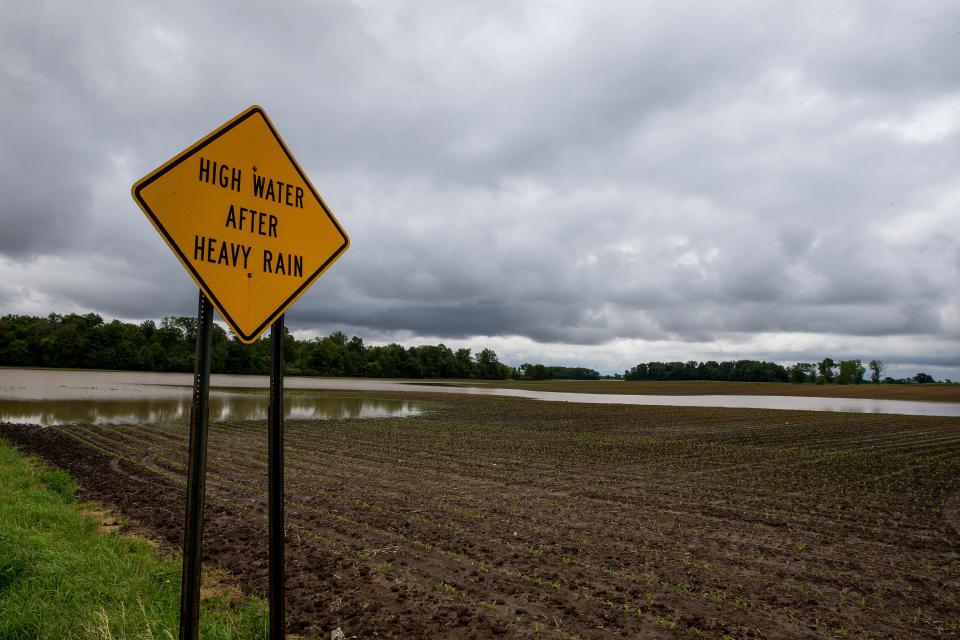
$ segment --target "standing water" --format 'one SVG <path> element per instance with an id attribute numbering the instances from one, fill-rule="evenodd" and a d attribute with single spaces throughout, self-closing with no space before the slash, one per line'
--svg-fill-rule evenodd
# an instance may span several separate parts
<path id="1" fill-rule="evenodd" d="M 321 419 L 378 417 L 415 415 L 422 410 L 415 401 L 317 396 L 309 391 L 351 391 L 400 392 L 413 396 L 419 393 L 473 394 L 518 397 L 538 400 L 601 404 L 644 405 L 876 413 L 939 416 L 960 416 L 960 403 L 824 397 L 742 395 L 650 395 L 571 393 L 489 387 L 445 386 L 397 381 L 291 377 L 283 381 L 287 392 L 284 401 L 287 417 L 294 419 Z M 0 422 L 55 424 L 74 422 L 160 422 L 184 420 L 188 417 L 193 378 L 191 374 L 27 369 L 0 369 Z M 211 377 L 210 415 L 212 420 L 266 419 L 268 378 L 263 376 L 220 375 Z"/>

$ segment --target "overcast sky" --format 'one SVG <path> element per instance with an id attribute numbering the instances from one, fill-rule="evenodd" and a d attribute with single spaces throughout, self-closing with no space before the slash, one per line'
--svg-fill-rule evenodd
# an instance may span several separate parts
<path id="1" fill-rule="evenodd" d="M 506 363 L 580 364 L 615 373 L 641 361 L 757 358 L 788 362 L 849 358 L 886 360 L 893 374 L 960 378 L 960 4 L 952 1 L 776 2 L 318 2 L 48 2 L 4 0 L 0 19 L 0 313 L 98 312 L 106 318 L 136 320 L 195 314 L 195 285 L 129 196 L 136 180 L 251 104 L 261 104 L 351 238 L 351 248 L 286 315 L 300 337 L 340 330 L 372 342 L 492 347 Z"/>

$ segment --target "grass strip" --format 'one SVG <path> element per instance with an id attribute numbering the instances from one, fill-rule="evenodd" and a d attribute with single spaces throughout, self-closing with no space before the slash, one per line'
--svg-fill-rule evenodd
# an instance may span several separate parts
<path id="1" fill-rule="evenodd" d="M 37 460 L 25 457 L 0 437 L 0 637 L 8 640 L 81 639 L 111 640 L 115 639 L 162 640 L 177 638 L 179 612 L 180 562 L 163 558 L 143 540 L 102 532 L 97 519 L 83 514 L 84 505 L 75 504 L 76 487 L 69 475 L 60 470 L 46 470 Z M 268 610 L 265 602 L 255 598 L 239 598 L 212 584 L 202 604 L 200 636 L 205 639 L 222 640 L 266 638 L 268 625 Z"/>

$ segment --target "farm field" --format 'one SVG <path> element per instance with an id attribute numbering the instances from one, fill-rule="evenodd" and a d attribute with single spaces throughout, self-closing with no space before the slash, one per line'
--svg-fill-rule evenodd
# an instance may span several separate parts
<path id="1" fill-rule="evenodd" d="M 551 403 L 514 398 L 416 394 L 426 412 L 415 417 L 286 421 L 288 631 L 307 637 L 328 638 L 335 627 L 360 638 L 919 638 L 956 637 L 960 630 L 960 419 L 888 415 Z M 111 505 L 174 547 L 180 544 L 187 431 L 182 423 L 130 425 L 0 426 L 0 435 L 70 471 L 85 497 Z M 228 421 L 210 425 L 205 562 L 228 573 L 226 579 L 250 594 L 266 594 L 266 422 Z M 394 393 L 287 391 L 355 398 L 405 399 Z"/>

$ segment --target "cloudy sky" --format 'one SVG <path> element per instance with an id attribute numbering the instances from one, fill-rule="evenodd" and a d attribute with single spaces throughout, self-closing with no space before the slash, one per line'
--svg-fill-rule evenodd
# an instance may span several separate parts
<path id="1" fill-rule="evenodd" d="M 370 341 L 492 348 L 508 363 L 583 364 L 611 373 L 648 360 L 757 358 L 788 362 L 855 357 L 887 360 L 892 374 L 960 378 L 960 8 L 956 2 L 519 2 L 378 2 L 374 1 L 93 3 L 4 0 L 0 19 L 0 313 L 95 312 L 125 321 L 195 313 L 195 286 L 129 196 L 132 183 L 252 103 L 262 105 L 351 238 L 351 248 L 286 315 L 300 337 L 342 330 Z"/>

